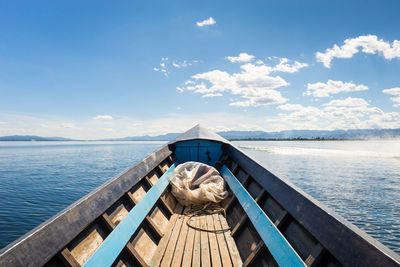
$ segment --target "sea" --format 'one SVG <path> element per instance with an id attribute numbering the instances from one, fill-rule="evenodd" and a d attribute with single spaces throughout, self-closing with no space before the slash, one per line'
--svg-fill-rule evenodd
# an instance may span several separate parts
<path id="1" fill-rule="evenodd" d="M 283 177 L 317 200 L 372 236 L 400 255 L 400 140 L 369 140 L 367 141 L 234 141 L 233 143 L 277 176 Z M 121 142 L 68 141 L 64 142 L 0 142 L 0 249 L 56 214 L 74 202 L 131 166 L 139 162 L 147 155 L 163 145 L 164 141 L 135 141 Z"/>

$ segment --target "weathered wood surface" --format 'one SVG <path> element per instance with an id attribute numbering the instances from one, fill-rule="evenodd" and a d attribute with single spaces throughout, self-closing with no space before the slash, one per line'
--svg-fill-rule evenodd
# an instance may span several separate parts
<path id="1" fill-rule="evenodd" d="M 218 243 L 216 235 L 216 233 L 211 231 L 215 231 L 214 226 L 213 218 L 212 215 L 207 215 L 206 218 L 207 230 L 209 230 L 208 235 L 210 253 L 212 266 L 218 267 L 222 266 L 221 261 L 221 257 L 219 251 Z"/>
<path id="2" fill-rule="evenodd" d="M 188 215 L 174 214 L 168 226 L 169 232 L 161 239 L 157 250 L 152 259 L 151 266 L 241 266 L 242 262 L 237 251 L 236 244 L 230 236 L 230 231 L 224 231 L 212 232 L 204 231 L 188 227 L 187 222 L 190 219 Z M 196 227 L 211 231 L 224 229 L 228 227 L 225 219 L 221 214 L 205 215 L 192 216 L 190 224 Z M 232 265 L 232 259 L 236 263 Z M 185 208 L 186 212 L 189 209 Z"/>
<path id="3" fill-rule="evenodd" d="M 191 266 L 192 264 L 192 258 L 194 246 L 195 232 L 194 228 L 188 227 L 188 231 L 185 244 L 183 257 L 181 266 Z"/>
<path id="4" fill-rule="evenodd" d="M 231 235 L 230 231 L 224 231 L 223 234 L 225 238 L 226 244 L 229 250 L 229 251 L 233 266 L 235 267 L 240 266 L 238 267 L 242 266 L 242 261 L 237 248 L 234 240 Z M 219 214 L 218 216 L 219 218 L 220 226 L 216 226 L 220 230 L 229 228 L 229 226 L 226 220 L 223 216 L 224 215 Z"/>
<path id="5" fill-rule="evenodd" d="M 213 226 L 214 230 L 217 230 L 216 235 L 215 233 L 217 240 L 218 244 L 219 252 L 223 266 L 233 266 L 232 262 L 227 244 L 227 241 L 225 240 L 224 233 L 219 230 L 223 229 L 221 227 L 219 216 L 218 214 L 213 214 L 212 216 L 213 222 Z"/>
<path id="6" fill-rule="evenodd" d="M 183 220 L 182 224 L 181 233 L 179 234 L 179 238 L 176 245 L 171 266 L 181 266 L 182 264 L 183 255 L 187 238 L 187 235 L 189 228 L 187 224 L 187 221 L 190 217 L 182 215 L 183 216 Z M 188 211 L 191 207 L 185 207 L 184 213 Z"/>
<path id="7" fill-rule="evenodd" d="M 151 262 L 151 266 L 159 266 L 164 255 L 164 253 L 168 245 L 168 243 L 178 218 L 181 213 L 183 208 L 182 206 L 178 204 L 175 208 L 175 213 L 171 216 L 169 224 L 168 223 L 167 231 L 159 243 L 156 251 L 153 257 Z"/>

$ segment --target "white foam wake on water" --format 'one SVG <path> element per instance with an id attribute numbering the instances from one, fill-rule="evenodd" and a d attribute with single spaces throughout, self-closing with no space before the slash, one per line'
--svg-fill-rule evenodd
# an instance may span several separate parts
<path id="1" fill-rule="evenodd" d="M 283 155 L 312 156 L 337 157 L 357 157 L 380 158 L 385 158 L 400 159 L 400 152 L 381 152 L 361 150 L 350 150 L 328 149 L 309 148 L 293 147 L 269 146 L 238 146 L 241 148 L 261 151 L 265 151 L 271 153 Z"/>

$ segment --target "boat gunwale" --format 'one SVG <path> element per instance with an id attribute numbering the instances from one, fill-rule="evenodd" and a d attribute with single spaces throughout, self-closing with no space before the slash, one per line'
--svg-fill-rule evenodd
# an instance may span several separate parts
<path id="1" fill-rule="evenodd" d="M 246 172 L 270 195 L 302 226 L 326 249 L 343 265 L 354 266 L 367 263 L 372 265 L 391 264 L 389 266 L 399 266 L 400 262 L 400 256 L 371 236 L 353 224 L 348 221 L 325 205 L 306 193 L 287 179 L 275 175 L 269 171 L 253 158 L 248 155 L 233 143 L 230 143 L 223 146 L 224 153 L 237 163 Z"/>
<path id="2" fill-rule="evenodd" d="M 101 185 L 30 231 L 0 250 L 0 266 L 42 266 L 58 253 L 61 249 L 68 245 L 78 234 L 100 216 L 128 191 L 173 153 L 173 145 L 169 144 L 165 144 L 136 164 L 128 168 L 105 183 Z"/>

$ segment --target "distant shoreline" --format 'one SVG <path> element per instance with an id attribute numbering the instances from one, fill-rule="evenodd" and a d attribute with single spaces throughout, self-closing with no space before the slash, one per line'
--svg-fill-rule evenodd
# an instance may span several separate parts
<path id="1" fill-rule="evenodd" d="M 400 128 L 395 129 L 370 129 L 336 130 L 329 131 L 327 130 L 288 130 L 276 132 L 252 131 L 232 131 L 216 132 L 222 137 L 231 141 L 341 141 L 352 140 L 356 141 L 367 140 L 400 140 Z M 56 136 L 48 136 L 46 137 L 34 135 L 18 135 L 0 136 L 0 141 L 171 141 L 176 139 L 181 133 L 168 133 L 166 134 L 156 135 L 152 136 L 148 135 L 136 135 L 119 138 L 103 138 L 88 140 L 80 140 Z"/>
<path id="2" fill-rule="evenodd" d="M 281 138 L 273 139 L 275 138 L 265 139 L 226 139 L 229 141 L 360 141 L 383 140 L 381 141 L 387 140 L 400 141 L 400 138 L 356 138 L 355 139 L 349 138 L 345 139 L 333 138 L 290 138 L 284 139 L 286 138 Z M 69 140 L 0 140 L 0 142 L 144 142 L 168 142 L 173 140 L 74 140 Z"/>

